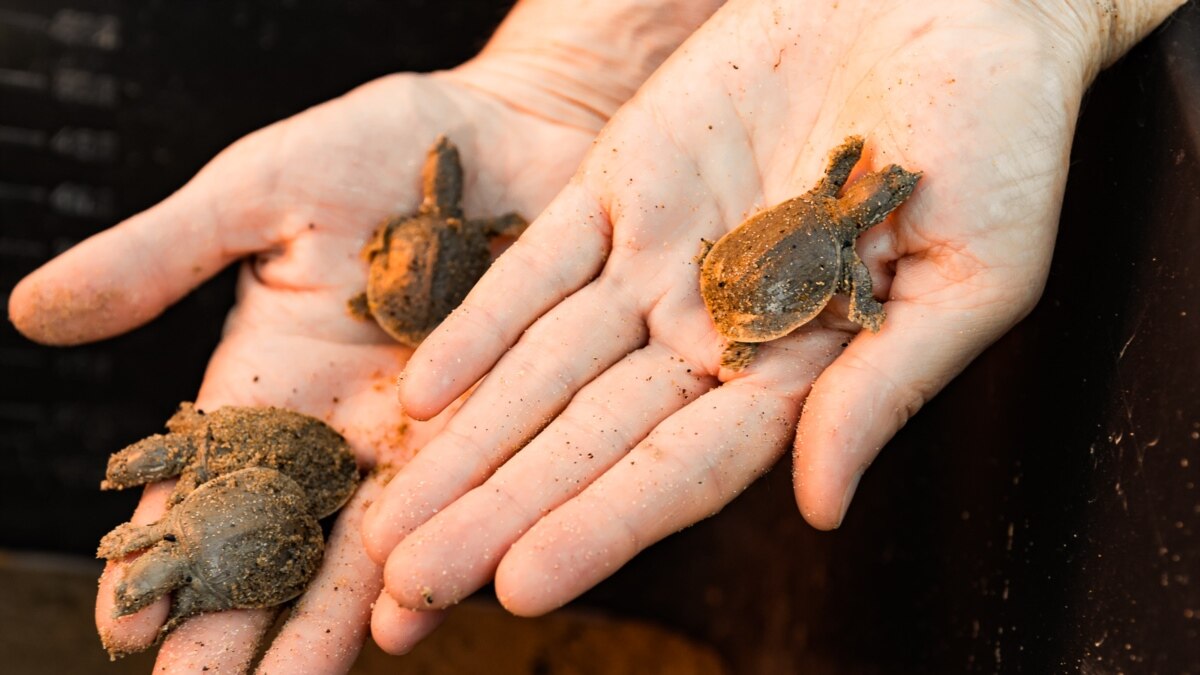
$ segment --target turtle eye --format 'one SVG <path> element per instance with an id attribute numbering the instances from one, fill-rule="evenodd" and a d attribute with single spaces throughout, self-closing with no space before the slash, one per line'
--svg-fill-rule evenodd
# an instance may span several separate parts
<path id="1" fill-rule="evenodd" d="M 169 542 L 174 543 L 178 540 L 175 535 L 171 533 L 168 533 L 163 536 L 163 540 Z"/>

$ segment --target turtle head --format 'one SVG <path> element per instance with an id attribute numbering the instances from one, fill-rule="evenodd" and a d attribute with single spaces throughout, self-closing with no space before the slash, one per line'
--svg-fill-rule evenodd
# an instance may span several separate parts
<path id="1" fill-rule="evenodd" d="M 438 137 L 434 145 L 428 152 L 422 172 L 423 200 L 419 208 L 419 213 L 444 217 L 462 217 L 461 205 L 464 177 L 458 149 L 445 135 Z"/>
<path id="2" fill-rule="evenodd" d="M 192 462 L 196 454 L 196 449 L 190 436 L 182 433 L 157 434 L 141 440 L 112 455 L 108 462 L 105 479 L 101 484 L 101 489 L 122 489 L 167 479 L 180 474 L 186 466 Z"/>
<path id="3" fill-rule="evenodd" d="M 115 600 L 112 614 L 114 618 L 128 615 L 148 605 L 156 599 L 190 582 L 188 564 L 174 539 L 161 542 L 130 563 L 126 569 L 123 579 L 119 581 L 115 590 Z"/>
<path id="4" fill-rule="evenodd" d="M 838 200 L 838 204 L 844 216 L 854 223 L 858 231 L 863 231 L 879 223 L 910 196 L 922 174 L 918 172 L 910 172 L 897 165 L 889 165 L 882 170 L 865 175 L 844 190 L 842 195 Z"/>

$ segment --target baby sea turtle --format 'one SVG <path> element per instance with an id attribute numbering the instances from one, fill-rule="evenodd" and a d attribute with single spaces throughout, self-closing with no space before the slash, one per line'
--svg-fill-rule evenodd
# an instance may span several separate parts
<path id="1" fill-rule="evenodd" d="M 445 136 L 440 136 L 428 153 L 423 172 L 423 200 L 416 214 L 391 219 L 379 226 L 361 254 L 369 261 L 367 291 L 350 300 L 351 313 L 357 316 L 372 316 L 387 333 L 404 345 L 415 348 L 464 298 L 486 270 L 490 262 L 489 238 L 497 235 L 518 236 L 527 222 L 515 213 L 493 218 L 470 220 L 464 217 L 461 205 L 463 176 L 458 150 Z"/>
<path id="2" fill-rule="evenodd" d="M 323 537 L 318 521 L 308 509 L 308 498 L 297 483 L 274 469 L 255 467 L 234 471 L 200 485 L 153 525 L 120 527 L 103 540 L 97 556 L 112 559 L 143 549 L 149 549 L 129 564 L 115 591 L 114 617 L 127 616 L 174 590 L 170 614 L 159 634 L 160 638 L 194 614 L 237 608 L 260 608 L 278 605 L 300 595 L 317 569 L 323 554 Z"/>
<path id="3" fill-rule="evenodd" d="M 722 365 L 737 370 L 749 363 L 757 344 L 782 337 L 811 320 L 821 311 L 836 292 L 850 295 L 849 319 L 874 333 L 880 329 L 886 315 L 883 307 L 873 296 L 870 274 L 853 246 L 859 234 L 880 222 L 911 195 L 921 174 L 892 165 L 862 177 L 838 194 L 861 155 L 864 140 L 854 135 L 832 152 L 824 177 L 811 191 L 754 215 L 713 244 L 707 241 L 701 255 L 700 287 L 704 302 L 719 332 L 730 342 L 722 357 Z"/>
<path id="4" fill-rule="evenodd" d="M 278 470 L 298 483 L 312 503 L 311 511 L 319 519 L 331 514 L 346 502 L 357 486 L 358 472 L 354 456 L 343 437 L 320 420 L 297 412 L 271 407 L 223 407 L 207 414 L 185 401 L 166 424 L 170 433 L 150 436 L 114 454 L 108 462 L 106 479 L 101 485 L 102 489 L 121 489 L 179 476 L 179 481 L 168 501 L 169 506 L 180 502 L 198 486 L 214 478 L 242 468 L 260 466 Z"/>

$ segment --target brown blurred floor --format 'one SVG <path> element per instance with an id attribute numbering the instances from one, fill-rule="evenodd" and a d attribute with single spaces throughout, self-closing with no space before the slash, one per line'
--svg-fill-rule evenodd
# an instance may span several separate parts
<path id="1" fill-rule="evenodd" d="M 390 674 L 451 675 L 481 673 L 492 675 L 545 675 L 638 674 L 722 675 L 726 672 L 713 650 L 661 629 L 642 623 L 615 620 L 576 612 L 561 612 L 536 620 L 521 620 L 488 603 L 469 601 L 455 610 L 442 628 L 407 657 L 390 657 L 368 643 L 352 672 L 356 675 Z M 101 565 L 96 561 L 66 556 L 0 552 L 0 672 L 12 675 L 37 675 L 57 673 L 119 675 L 152 672 L 153 651 L 110 663 L 95 632 L 92 616 L 96 580 Z"/>

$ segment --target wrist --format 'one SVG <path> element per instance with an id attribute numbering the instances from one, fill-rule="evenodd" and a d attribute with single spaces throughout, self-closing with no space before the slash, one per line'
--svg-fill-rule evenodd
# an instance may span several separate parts
<path id="1" fill-rule="evenodd" d="M 1042 0 L 1034 4 L 1047 24 L 1059 28 L 1065 39 L 1078 41 L 1083 59 L 1083 84 L 1087 87 L 1101 70 L 1110 66 L 1159 25 L 1178 8 L 1185 4 L 1186 0 Z"/>
<path id="2" fill-rule="evenodd" d="M 1110 2 L 1100 2 L 1093 0 L 1093 12 L 1098 15 L 1099 34 L 1103 52 L 1100 62 L 1100 68 L 1107 67 L 1122 56 L 1186 2 L 1186 0 L 1121 0 Z"/>
<path id="3" fill-rule="evenodd" d="M 539 115 L 596 132 L 639 87 L 645 79 L 697 28 L 721 5 L 723 0 L 521 0 L 478 56 L 444 75 L 474 88 L 481 89 L 520 109 L 536 110 Z"/>

